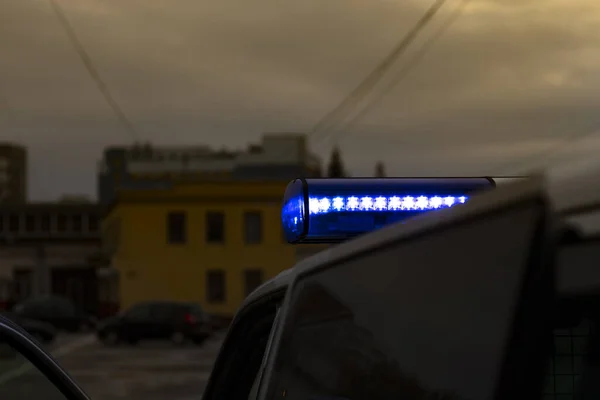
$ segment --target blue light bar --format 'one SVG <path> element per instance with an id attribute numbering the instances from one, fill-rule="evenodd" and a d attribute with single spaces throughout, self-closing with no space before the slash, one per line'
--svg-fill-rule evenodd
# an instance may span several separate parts
<path id="1" fill-rule="evenodd" d="M 473 192 L 495 187 L 495 182 L 490 178 L 415 178 L 351 178 L 349 179 L 296 179 L 289 184 L 285 192 L 282 210 L 282 223 L 286 238 L 289 243 L 336 243 L 405 219 L 413 215 L 427 211 L 448 208 L 466 202 Z"/>

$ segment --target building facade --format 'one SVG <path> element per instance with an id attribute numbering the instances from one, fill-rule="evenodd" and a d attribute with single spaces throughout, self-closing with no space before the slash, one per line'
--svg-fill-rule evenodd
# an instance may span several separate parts
<path id="1" fill-rule="evenodd" d="M 209 313 L 227 318 L 233 315 L 244 298 L 259 285 L 296 263 L 298 247 L 287 244 L 284 238 L 280 220 L 281 201 L 287 182 L 224 181 L 179 185 L 170 189 L 122 191 L 103 222 L 105 253 L 119 276 L 119 295 L 122 307 L 128 307 L 137 302 L 149 300 L 177 300 L 199 302 Z"/>
<path id="2" fill-rule="evenodd" d="M 266 134 L 259 145 L 250 145 L 246 151 L 235 152 L 214 150 L 206 146 L 158 147 L 147 145 L 140 145 L 132 147 L 114 147 L 106 149 L 100 162 L 98 176 L 98 197 L 101 204 L 109 204 L 114 201 L 119 190 L 169 189 L 173 184 L 195 182 L 241 180 L 248 181 L 282 181 L 301 176 L 320 176 L 321 170 L 320 160 L 308 151 L 306 134 Z"/>
<path id="3" fill-rule="evenodd" d="M 101 315 L 106 307 L 115 309 L 116 299 L 116 284 L 111 282 L 106 278 L 104 283 L 99 278 L 98 267 L 94 260 L 101 254 L 100 207 L 95 204 L 33 203 L 35 204 L 11 204 L 3 205 L 0 211 L 0 301 L 5 305 L 23 300 L 31 296 L 53 294 L 68 298 L 88 312 Z"/>
<path id="4" fill-rule="evenodd" d="M 11 203 L 15 204 L 27 202 L 27 177 L 28 173 L 27 162 L 27 149 L 22 146 L 10 143 L 0 143 L 0 203 L 5 204 Z"/>

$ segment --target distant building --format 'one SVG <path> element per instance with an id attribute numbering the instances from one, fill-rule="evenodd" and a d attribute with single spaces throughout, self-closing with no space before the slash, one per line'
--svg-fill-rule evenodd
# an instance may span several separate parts
<path id="1" fill-rule="evenodd" d="M 5 143 L 0 143 L 0 203 L 4 204 L 9 203 L 23 203 L 27 201 L 27 177 L 28 173 L 27 166 L 27 148 L 16 144 L 3 142 Z"/>
<path id="2" fill-rule="evenodd" d="M 214 150 L 207 146 L 163 146 L 139 145 L 131 147 L 112 147 L 105 150 L 99 167 L 98 180 L 98 197 L 101 204 L 109 204 L 115 200 L 117 192 L 122 189 L 136 190 L 169 188 L 173 183 L 237 180 L 266 181 L 286 181 L 298 176 L 321 176 L 321 164 L 319 159 L 308 151 L 307 138 L 305 134 L 264 134 L 260 145 L 250 145 L 246 151 L 234 152 L 222 150 Z"/>
<path id="3" fill-rule="evenodd" d="M 164 190 L 121 190 L 102 224 L 104 251 L 114 273 L 118 274 L 120 304 L 124 309 L 140 301 L 161 299 L 193 301 L 202 304 L 210 314 L 231 318 L 245 297 L 262 283 L 295 264 L 297 260 L 312 252 L 306 252 L 299 256 L 298 251 L 306 246 L 292 246 L 285 241 L 280 220 L 281 202 L 287 181 L 226 181 L 179 184 Z"/>
<path id="4" fill-rule="evenodd" d="M 31 296 L 50 293 L 67 297 L 90 313 L 99 314 L 109 314 L 117 303 L 117 284 L 112 276 L 100 273 L 98 257 L 102 249 L 100 225 L 101 217 L 100 207 L 96 204 L 31 203 L 33 204 L 7 204 L 0 207 L 0 301 L 4 303 L 23 300 Z"/>
<path id="5" fill-rule="evenodd" d="M 64 204 L 92 204 L 93 202 L 88 196 L 84 195 L 63 195 L 58 201 L 59 203 Z"/>

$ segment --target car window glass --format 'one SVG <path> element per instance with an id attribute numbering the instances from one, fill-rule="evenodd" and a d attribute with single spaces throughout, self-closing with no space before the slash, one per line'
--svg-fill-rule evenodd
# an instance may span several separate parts
<path id="1" fill-rule="evenodd" d="M 260 388 L 269 357 L 271 353 L 273 341 L 276 334 L 278 330 L 277 328 L 280 320 L 281 320 L 281 307 L 278 307 L 276 314 L 276 316 L 269 334 L 269 336 L 263 356 L 260 368 L 255 378 L 248 397 L 248 400 L 254 400 L 258 398 Z"/>
<path id="2" fill-rule="evenodd" d="M 180 316 L 182 319 L 185 312 L 185 309 L 181 306 L 169 304 L 154 304 L 151 310 L 152 318 L 158 321 L 168 321 L 173 320 Z"/>
<path id="3" fill-rule="evenodd" d="M 49 381 L 47 377 L 19 353 L 0 339 L 0 398 L 8 400 L 34 399 L 55 400 L 65 400 L 67 399 L 52 382 Z"/>
<path id="4" fill-rule="evenodd" d="M 252 398 L 252 388 L 256 385 L 272 328 L 276 317 L 278 302 L 254 307 L 250 310 L 242 311 L 243 316 L 233 325 L 216 363 L 204 399 L 208 400 L 235 399 L 245 399 Z"/>
<path id="5" fill-rule="evenodd" d="M 125 315 L 128 320 L 145 321 L 151 319 L 151 304 L 144 304 L 142 305 L 138 305 L 133 307 L 128 311 L 127 311 Z"/>
<path id="6" fill-rule="evenodd" d="M 196 304 L 192 304 L 189 308 L 191 314 L 195 317 L 199 319 L 205 319 L 206 317 L 205 313 L 201 307 L 201 306 Z"/>
<path id="7" fill-rule="evenodd" d="M 493 399 L 513 320 L 515 307 L 540 215 L 538 206 L 524 206 L 462 223 L 384 248 L 300 279 L 292 298 L 288 321 L 282 336 L 267 399 L 301 400 L 313 398 L 345 398 L 356 400 L 448 398 L 453 399 Z"/>

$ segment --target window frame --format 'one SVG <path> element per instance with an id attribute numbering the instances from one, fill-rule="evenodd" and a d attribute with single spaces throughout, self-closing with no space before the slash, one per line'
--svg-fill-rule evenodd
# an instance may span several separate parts
<path id="1" fill-rule="evenodd" d="M 187 221 L 187 212 L 180 210 L 168 211 L 166 217 L 166 240 L 167 244 L 172 245 L 184 245 L 188 242 Z"/>
<path id="2" fill-rule="evenodd" d="M 8 216 L 7 232 L 10 234 L 18 234 L 22 231 L 21 220 L 21 215 L 16 213 L 9 213 Z"/>
<path id="3" fill-rule="evenodd" d="M 206 299 L 207 303 L 212 304 L 223 304 L 227 302 L 227 275 L 225 270 L 221 269 L 210 269 L 206 271 Z M 222 292 L 221 298 L 215 299 L 214 297 L 213 299 L 210 281 L 211 274 L 222 277 L 222 283 L 221 294 Z"/>
<path id="4" fill-rule="evenodd" d="M 29 213 L 25 213 L 25 218 L 24 229 L 27 234 L 36 233 L 38 232 L 38 220 L 37 215 Z"/>
<path id="5" fill-rule="evenodd" d="M 141 303 L 133 306 L 125 311 L 124 317 L 125 321 L 130 322 L 147 322 L 152 320 L 153 315 L 153 311 L 154 303 Z M 131 314 L 141 309 L 147 310 L 147 319 L 136 317 L 134 314 L 133 318 Z"/>
<path id="6" fill-rule="evenodd" d="M 43 234 L 48 234 L 52 232 L 52 215 L 48 213 L 43 213 L 40 217 L 39 226 L 40 232 L 45 233 Z"/>
<path id="7" fill-rule="evenodd" d="M 77 233 L 83 233 L 84 231 L 84 215 L 81 213 L 74 213 L 70 216 L 71 224 L 71 228 L 72 232 Z"/>
<path id="8" fill-rule="evenodd" d="M 59 233 L 67 233 L 69 230 L 69 218 L 68 214 L 60 213 L 56 215 L 56 218 L 55 231 Z M 61 224 L 64 223 L 64 225 Z"/>
<path id="9" fill-rule="evenodd" d="M 264 375 L 274 344 L 274 340 L 279 330 L 284 301 L 287 288 L 283 287 L 260 297 L 240 310 L 236 315 L 224 340 L 202 397 L 203 400 L 218 400 L 226 398 L 236 398 L 231 396 L 232 392 L 236 390 L 245 367 L 244 363 L 238 361 L 244 359 L 249 350 L 254 350 L 256 340 L 248 340 L 247 334 L 257 323 L 270 314 L 274 317 L 268 335 L 266 344 L 257 373 L 251 381 L 246 398 L 253 399 L 258 398 Z"/>
<path id="10" fill-rule="evenodd" d="M 205 242 L 208 244 L 215 245 L 224 244 L 226 241 L 226 216 L 224 211 L 210 210 L 205 213 Z M 220 230 L 221 232 L 218 239 L 211 238 L 211 231 L 212 231 L 210 218 L 219 216 L 220 222 Z"/>

